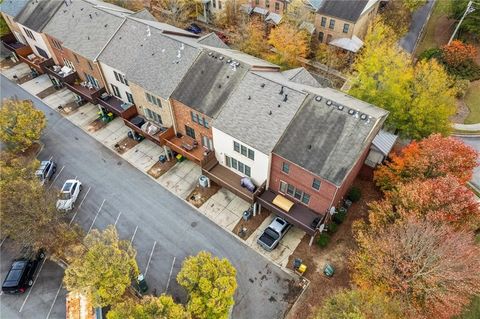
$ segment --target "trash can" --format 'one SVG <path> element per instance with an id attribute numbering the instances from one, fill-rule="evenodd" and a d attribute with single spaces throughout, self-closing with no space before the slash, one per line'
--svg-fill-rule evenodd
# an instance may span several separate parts
<path id="1" fill-rule="evenodd" d="M 199 182 L 200 186 L 204 188 L 208 187 L 208 178 L 206 176 L 202 175 L 199 178 Z"/>
<path id="2" fill-rule="evenodd" d="M 144 293 L 148 290 L 148 286 L 143 275 L 144 274 L 139 274 L 137 278 L 138 285 L 139 289 L 139 292 Z"/>
<path id="3" fill-rule="evenodd" d="M 252 211 L 253 210 L 249 209 L 243 212 L 243 220 L 247 221 L 248 220 L 251 218 L 252 214 Z"/>

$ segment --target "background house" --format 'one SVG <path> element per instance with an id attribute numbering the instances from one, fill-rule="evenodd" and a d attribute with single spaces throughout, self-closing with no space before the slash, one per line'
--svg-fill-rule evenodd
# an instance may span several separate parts
<path id="1" fill-rule="evenodd" d="M 22 33 L 20 26 L 14 20 L 17 16 L 29 2 L 29 0 L 4 0 L 0 6 L 0 11 L 6 23 L 18 42 L 25 44 L 28 44 Z"/>
<path id="2" fill-rule="evenodd" d="M 366 34 L 369 23 L 373 21 L 378 10 L 380 0 L 344 0 L 340 1 L 332 0 L 321 1 L 315 17 L 315 26 L 317 33 L 318 42 L 333 45 L 352 52 L 357 52 L 363 44 L 362 40 Z"/>

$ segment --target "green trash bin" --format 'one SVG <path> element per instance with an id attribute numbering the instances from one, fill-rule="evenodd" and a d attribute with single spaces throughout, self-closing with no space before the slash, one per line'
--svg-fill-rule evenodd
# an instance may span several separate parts
<path id="1" fill-rule="evenodd" d="M 139 274 L 137 278 L 138 291 L 143 294 L 147 292 L 148 288 L 148 286 L 145 279 L 143 274 Z"/>
<path id="2" fill-rule="evenodd" d="M 323 271 L 325 276 L 330 277 L 332 277 L 335 271 L 333 266 L 327 263 L 326 265 L 325 263 L 324 269 Z"/>

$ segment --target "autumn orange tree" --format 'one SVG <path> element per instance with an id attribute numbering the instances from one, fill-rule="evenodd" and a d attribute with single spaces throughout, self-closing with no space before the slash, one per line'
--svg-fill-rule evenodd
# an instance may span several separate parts
<path id="1" fill-rule="evenodd" d="M 265 55 L 268 49 L 268 45 L 265 38 L 265 25 L 257 18 L 253 17 L 251 20 L 246 23 L 240 24 L 239 28 L 235 30 L 231 30 L 233 35 L 232 38 L 234 48 L 235 48 L 248 54 L 261 58 Z"/>
<path id="2" fill-rule="evenodd" d="M 305 58 L 309 52 L 309 36 L 305 30 L 300 30 L 294 25 L 285 21 L 271 30 L 268 40 L 268 43 L 273 47 L 274 53 L 269 54 L 266 58 L 273 63 L 278 64 L 285 68 L 290 68 L 298 66 L 299 64 L 297 57 Z"/>
<path id="3" fill-rule="evenodd" d="M 458 179 L 461 183 L 465 183 L 471 179 L 473 173 L 473 169 L 477 166 L 477 161 L 478 153 L 471 147 L 465 144 L 461 141 L 453 137 L 443 137 L 438 134 L 434 134 L 420 141 L 414 141 L 401 151 L 403 152 L 399 155 L 392 155 L 391 161 L 386 164 L 379 167 L 374 174 L 374 179 L 377 185 L 384 191 L 393 189 L 397 184 L 412 181 L 416 179 L 422 179 L 433 178 L 442 176 L 451 175 Z"/>
<path id="4" fill-rule="evenodd" d="M 415 310 L 418 314 L 416 318 L 428 317 L 439 318 L 449 318 L 460 313 L 463 307 L 468 304 L 472 296 L 480 292 L 480 247 L 475 244 L 473 233 L 462 231 L 456 231 L 444 224 L 436 224 L 416 218 L 409 218 L 404 221 L 376 231 L 369 229 L 358 228 L 355 234 L 359 249 L 351 255 L 350 264 L 353 271 L 352 280 L 362 290 L 378 289 L 390 296 L 396 297 L 408 307 Z"/>
<path id="5" fill-rule="evenodd" d="M 477 229 L 480 225 L 480 207 L 473 192 L 454 177 L 447 175 L 447 176 L 424 180 L 415 181 L 404 184 L 400 184 L 393 190 L 387 191 L 383 200 L 374 202 L 369 205 L 369 216 L 370 226 L 377 229 L 382 228 L 399 220 L 403 220 L 411 216 L 432 222 L 449 223 L 458 228 L 466 227 L 473 230 Z"/>
<path id="6" fill-rule="evenodd" d="M 461 65 L 470 61 L 472 64 L 476 56 L 477 52 L 476 48 L 472 45 L 464 43 L 459 40 L 454 40 L 449 44 L 442 46 L 442 60 L 448 65 L 455 68 Z"/>

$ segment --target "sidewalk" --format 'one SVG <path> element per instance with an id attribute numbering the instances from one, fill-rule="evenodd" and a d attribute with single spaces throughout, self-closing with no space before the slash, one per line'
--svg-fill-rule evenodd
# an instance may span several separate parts
<path id="1" fill-rule="evenodd" d="M 163 148 L 146 139 L 137 144 L 121 154 L 116 150 L 115 145 L 125 139 L 129 130 L 121 118 L 117 118 L 100 128 L 94 129 L 91 124 L 98 119 L 98 106 L 88 103 L 67 114 L 58 108 L 74 101 L 74 96 L 68 89 L 63 88 L 41 100 L 56 112 L 60 112 L 64 117 L 138 169 L 178 197 L 185 201 L 199 212 L 268 259 L 287 270 L 288 258 L 294 251 L 305 233 L 294 227 L 287 233 L 279 247 L 271 252 L 266 252 L 255 242 L 273 218 L 273 215 L 266 219 L 245 241 L 232 232 L 237 223 L 242 219 L 243 212 L 251 205 L 223 187 L 198 208 L 189 203 L 186 199 L 195 188 L 201 175 L 201 168 L 193 162 L 187 160 L 176 164 L 157 179 L 147 173 L 152 166 L 157 163 L 160 155 L 165 155 Z M 20 85 L 27 91 L 33 95 L 52 85 L 46 74 Z M 11 78 L 15 72 L 24 71 L 23 64 L 19 64 L 9 72 Z"/>

